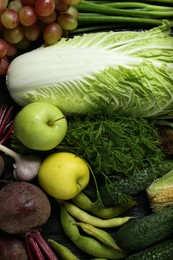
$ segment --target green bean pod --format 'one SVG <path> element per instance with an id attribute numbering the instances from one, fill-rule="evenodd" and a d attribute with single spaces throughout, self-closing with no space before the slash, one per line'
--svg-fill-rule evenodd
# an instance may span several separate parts
<path id="1" fill-rule="evenodd" d="M 65 201 L 64 200 L 63 204 L 65 208 L 68 212 L 70 214 L 75 218 L 81 221 L 92 225 L 96 227 L 105 228 L 112 228 L 121 226 L 128 222 L 131 218 L 135 218 L 131 216 L 121 217 L 117 217 L 109 219 L 102 219 L 98 217 L 91 215 L 78 207 L 72 203 Z"/>
<path id="2" fill-rule="evenodd" d="M 91 237 L 81 235 L 78 228 L 75 224 L 75 220 L 67 211 L 63 205 L 61 205 L 61 222 L 64 232 L 67 236 L 70 239 L 74 242 L 77 247 L 81 249 L 85 253 L 98 258 L 115 259 L 122 259 L 126 256 L 125 252 L 118 250 L 116 250 L 110 247 Z"/>
<path id="3" fill-rule="evenodd" d="M 89 235 L 94 237 L 98 240 L 104 244 L 113 248 L 117 250 L 118 250 L 122 251 L 121 250 L 116 243 L 112 236 L 107 232 L 101 229 L 97 228 L 90 224 L 81 222 L 76 222 L 75 224 L 80 227 L 83 231 Z"/>
<path id="4" fill-rule="evenodd" d="M 57 253 L 59 255 L 57 256 L 61 258 L 59 259 L 66 260 L 79 260 L 79 258 L 71 252 L 71 250 L 66 247 L 67 246 L 62 245 L 54 240 L 50 239 L 48 239 L 48 241 Z"/>
<path id="5" fill-rule="evenodd" d="M 84 192 L 80 192 L 79 194 L 72 199 L 73 203 L 77 206 L 85 211 L 87 211 L 101 218 L 106 219 L 116 217 L 123 213 L 137 204 L 136 201 L 131 200 L 126 202 L 126 203 L 120 205 L 116 205 L 111 207 L 99 207 L 97 203 L 91 201 L 88 197 Z"/>

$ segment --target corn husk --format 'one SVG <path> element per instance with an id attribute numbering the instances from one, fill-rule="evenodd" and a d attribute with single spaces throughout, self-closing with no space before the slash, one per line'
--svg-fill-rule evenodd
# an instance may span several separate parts
<path id="1" fill-rule="evenodd" d="M 150 204 L 152 211 L 158 211 L 164 209 L 162 208 L 171 205 L 173 205 L 173 169 L 161 177 L 155 180 L 146 190 Z"/>

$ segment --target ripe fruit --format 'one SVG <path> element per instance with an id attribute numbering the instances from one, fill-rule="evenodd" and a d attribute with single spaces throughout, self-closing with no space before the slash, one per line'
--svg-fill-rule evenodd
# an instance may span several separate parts
<path id="1" fill-rule="evenodd" d="M 63 139 L 66 133 L 67 129 L 67 122 L 65 117 L 62 113 L 57 107 L 52 104 L 44 102 L 34 102 L 27 105 L 19 111 L 14 121 L 14 133 L 17 137 L 25 146 L 35 150 L 43 151 L 52 149 L 58 145 Z"/>
<path id="2" fill-rule="evenodd" d="M 66 152 L 60 152 L 58 153 L 54 153 L 45 158 L 41 165 L 39 169 L 38 176 L 38 181 L 43 190 L 56 199 L 60 199 L 65 200 L 70 199 L 74 197 L 86 187 L 89 181 L 90 174 L 89 169 L 87 163 L 83 159 L 76 155 L 72 153 Z"/>

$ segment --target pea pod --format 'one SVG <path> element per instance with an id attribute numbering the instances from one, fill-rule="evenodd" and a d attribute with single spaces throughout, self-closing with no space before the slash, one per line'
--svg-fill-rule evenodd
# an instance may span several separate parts
<path id="1" fill-rule="evenodd" d="M 96 227 L 105 228 L 109 228 L 118 227 L 123 225 L 127 222 L 132 218 L 135 218 L 131 216 L 121 217 L 117 217 L 109 219 L 108 220 L 99 218 L 95 216 L 91 215 L 78 207 L 72 203 L 65 201 L 67 202 L 63 202 L 63 204 L 66 210 L 75 218 L 76 218 L 82 222 L 84 222 L 92 225 Z"/>
<path id="2" fill-rule="evenodd" d="M 111 247 L 117 250 L 118 250 L 122 251 L 121 250 L 116 243 L 112 236 L 107 232 L 101 229 L 97 228 L 92 225 L 87 223 L 78 222 L 74 223 L 79 226 L 83 231 L 90 235 L 94 237 L 98 240 L 104 244 L 106 244 L 106 245 Z"/>
<path id="3" fill-rule="evenodd" d="M 136 201 L 131 200 L 126 202 L 126 203 L 120 205 L 116 205 L 111 207 L 99 207 L 97 204 L 97 203 L 91 201 L 84 192 L 80 192 L 79 194 L 72 199 L 73 203 L 77 206 L 85 211 L 87 211 L 101 218 L 106 219 L 116 217 L 123 213 L 137 204 Z"/>
<path id="4" fill-rule="evenodd" d="M 79 258 L 72 253 L 71 250 L 64 246 L 54 240 L 50 239 L 48 239 L 48 241 L 55 250 L 60 258 L 63 260 L 79 260 Z"/>
<path id="5" fill-rule="evenodd" d="M 98 258 L 115 259 L 122 259 L 126 256 L 125 252 L 119 250 L 115 250 L 115 249 L 110 247 L 91 237 L 81 235 L 78 228 L 75 224 L 75 220 L 67 211 L 63 205 L 61 205 L 61 222 L 64 232 L 67 236 L 70 239 L 74 242 L 77 247 L 81 249 L 85 253 Z"/>

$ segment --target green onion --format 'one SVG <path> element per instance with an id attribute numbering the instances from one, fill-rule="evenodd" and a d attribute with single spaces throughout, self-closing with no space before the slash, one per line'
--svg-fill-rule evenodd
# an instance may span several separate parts
<path id="1" fill-rule="evenodd" d="M 144 27 L 148 26 L 153 27 L 158 26 L 162 24 L 163 20 L 169 20 L 172 28 L 173 24 L 173 4 L 172 0 L 162 1 L 164 0 L 156 1 L 154 0 L 138 2 L 138 1 L 129 2 L 123 1 L 116 2 L 112 1 L 102 1 L 104 0 L 96 1 L 86 0 L 82 0 L 79 4 L 74 5 L 79 12 L 78 21 L 78 28 L 71 33 L 77 33 L 77 32 L 81 33 L 86 32 L 90 32 L 89 27 L 91 27 L 91 32 L 96 25 L 96 31 L 101 29 L 105 30 L 106 29 L 110 29 L 110 25 L 112 25 L 112 29 L 117 27 L 117 25 L 121 27 L 133 26 L 135 25 Z"/>

